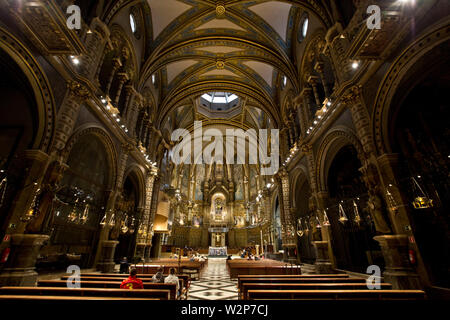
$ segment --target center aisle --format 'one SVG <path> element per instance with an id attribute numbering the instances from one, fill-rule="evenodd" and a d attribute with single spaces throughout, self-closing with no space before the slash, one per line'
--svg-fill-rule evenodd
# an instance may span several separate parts
<path id="1" fill-rule="evenodd" d="M 188 300 L 238 300 L 237 282 L 230 279 L 226 264 L 226 258 L 209 258 L 206 266 L 199 281 L 192 281 L 189 291 L 189 296 Z"/>

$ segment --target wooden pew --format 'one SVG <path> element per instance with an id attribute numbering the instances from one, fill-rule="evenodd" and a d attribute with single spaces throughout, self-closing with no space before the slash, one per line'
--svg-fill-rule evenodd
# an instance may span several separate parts
<path id="1" fill-rule="evenodd" d="M 178 264 L 174 263 L 170 264 L 166 263 L 159 265 L 154 264 L 148 265 L 137 265 L 136 267 L 138 274 L 155 274 L 161 266 L 163 268 L 163 273 L 168 274 L 170 269 L 174 267 L 178 271 Z M 196 265 L 192 263 L 188 264 L 184 263 L 185 264 L 181 264 L 180 269 L 177 273 L 188 275 L 192 278 L 199 278 L 201 271 L 202 267 L 198 264 Z"/>
<path id="2" fill-rule="evenodd" d="M 363 283 L 249 283 L 243 282 L 239 296 L 240 299 L 248 300 L 248 291 L 251 290 L 329 290 L 368 290 L 367 284 Z M 392 288 L 392 285 L 387 283 L 380 283 L 381 290 L 388 290 Z"/>
<path id="3" fill-rule="evenodd" d="M 231 279 L 235 279 L 240 275 L 296 275 L 301 275 L 301 268 L 296 266 L 292 267 L 286 266 L 275 266 L 253 265 L 233 265 L 235 266 L 230 266 L 229 270 Z"/>
<path id="4" fill-rule="evenodd" d="M 119 289 L 122 281 L 80 281 L 81 288 L 108 288 Z M 146 282 L 144 285 L 144 289 L 161 289 L 170 291 L 170 300 L 176 300 L 176 284 L 162 283 L 153 283 Z M 38 287 L 67 287 L 67 280 L 39 280 L 38 283 Z"/>
<path id="5" fill-rule="evenodd" d="M 113 297 L 92 297 L 80 296 L 82 297 L 76 296 L 44 296 L 22 295 L 0 295 L 0 300 L 17 301 L 33 301 L 37 300 L 46 301 L 145 301 L 160 300 L 155 298 L 135 298 Z"/>
<path id="6" fill-rule="evenodd" d="M 276 277 L 272 278 L 266 278 L 268 277 L 260 278 L 248 278 L 240 277 L 238 280 L 238 291 L 240 292 L 242 289 L 242 284 L 247 283 L 261 283 L 265 284 L 274 283 L 302 283 L 306 284 L 323 283 L 360 283 L 365 284 L 367 279 L 361 278 L 298 278 L 300 277 L 293 278 L 289 277 L 277 278 Z"/>
<path id="7" fill-rule="evenodd" d="M 425 300 L 425 293 L 420 290 L 248 290 L 248 300 Z"/>
<path id="8" fill-rule="evenodd" d="M 291 278 L 341 278 L 349 278 L 349 274 L 304 274 L 300 275 L 239 275 L 238 278 L 265 278 L 263 277 L 272 278 L 284 278 L 282 277 Z"/>
<path id="9" fill-rule="evenodd" d="M 83 281 L 121 281 L 127 278 L 128 276 L 121 274 L 123 275 L 105 276 L 86 276 L 83 274 L 80 275 L 80 280 Z M 180 275 L 178 276 L 179 280 L 180 289 L 181 291 L 185 291 L 187 292 L 189 290 L 190 280 L 188 276 Z M 147 275 L 142 277 L 138 276 L 138 278 L 142 280 L 145 283 L 151 283 L 152 281 L 152 276 Z M 67 280 L 72 276 L 63 276 L 62 275 L 61 280 Z"/>
<path id="10" fill-rule="evenodd" d="M 87 297 L 114 297 L 137 298 L 145 298 L 161 300 L 169 300 L 170 296 L 170 290 L 158 289 L 129 290 L 117 289 L 84 288 L 74 288 L 48 287 L 0 287 L 0 296 L 7 295 L 43 296 L 63 296 L 80 297 L 78 296 Z"/>

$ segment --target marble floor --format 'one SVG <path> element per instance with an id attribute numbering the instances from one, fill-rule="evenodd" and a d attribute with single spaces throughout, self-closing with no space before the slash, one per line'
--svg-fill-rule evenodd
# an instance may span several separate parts
<path id="1" fill-rule="evenodd" d="M 231 280 L 226 266 L 226 258 L 209 258 L 208 263 L 201 275 L 200 280 L 191 282 L 188 300 L 238 300 L 237 285 L 237 280 Z"/>

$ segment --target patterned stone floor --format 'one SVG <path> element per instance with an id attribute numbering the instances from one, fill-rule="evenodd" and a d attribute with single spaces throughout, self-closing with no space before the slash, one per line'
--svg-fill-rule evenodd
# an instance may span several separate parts
<path id="1" fill-rule="evenodd" d="M 189 296 L 188 300 L 238 300 L 237 287 L 237 280 L 231 280 L 226 267 L 226 258 L 209 258 L 208 263 L 200 278 L 200 280 L 191 282 L 191 285 L 189 291 Z"/>

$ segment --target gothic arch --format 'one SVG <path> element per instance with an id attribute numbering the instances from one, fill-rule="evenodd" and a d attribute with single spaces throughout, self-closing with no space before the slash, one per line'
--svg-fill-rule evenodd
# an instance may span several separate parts
<path id="1" fill-rule="evenodd" d="M 290 187 L 291 185 L 290 191 L 291 207 L 293 208 L 297 207 L 296 196 L 296 190 L 298 185 L 301 185 L 306 182 L 310 184 L 309 178 L 309 174 L 307 168 L 303 165 L 297 165 L 299 166 L 295 167 L 290 175 Z"/>
<path id="2" fill-rule="evenodd" d="M 327 191 L 327 177 L 329 168 L 333 159 L 340 149 L 348 145 L 353 145 L 357 151 L 359 158 L 363 164 L 364 154 L 363 147 L 353 131 L 347 127 L 343 126 L 338 126 L 329 131 L 329 132 L 323 139 L 317 153 L 316 160 L 317 158 L 315 171 L 316 173 L 317 187 L 318 191 Z"/>
<path id="3" fill-rule="evenodd" d="M 39 64 L 34 58 L 31 52 L 16 38 L 4 29 L 0 27 L 0 49 L 7 53 L 17 64 L 27 78 L 34 93 L 38 116 L 39 124 L 35 140 L 33 145 L 33 149 L 38 149 L 47 152 L 50 146 L 54 137 L 54 125 L 56 114 L 53 94 L 48 80 L 43 70 Z"/>
<path id="4" fill-rule="evenodd" d="M 123 184 L 124 184 L 127 177 L 131 175 L 132 176 L 134 175 L 137 184 L 139 198 L 138 199 L 138 207 L 143 207 L 145 202 L 145 197 L 146 183 L 144 174 L 145 170 L 144 168 L 136 163 L 133 163 L 126 169 L 122 183 Z M 123 188 L 123 185 L 119 187 Z"/>
<path id="5" fill-rule="evenodd" d="M 103 144 L 105 148 L 109 161 L 109 183 L 108 188 L 112 189 L 117 187 L 117 154 L 116 149 L 113 142 L 111 138 L 105 129 L 95 124 L 90 123 L 82 126 L 75 131 L 69 139 L 65 148 L 62 155 L 63 162 L 67 162 L 68 158 L 73 147 L 78 140 L 82 137 L 89 135 L 95 135 Z"/>
<path id="6" fill-rule="evenodd" d="M 375 141 L 378 154 L 392 153 L 392 149 L 389 137 L 389 115 L 392 108 L 396 105 L 395 96 L 401 86 L 411 75 L 414 65 L 417 63 L 429 53 L 438 46 L 450 40 L 450 30 L 448 26 L 448 18 L 436 24 L 423 35 L 411 44 L 397 59 L 392 65 L 386 74 L 380 86 L 376 97 L 374 110 L 372 116 Z M 411 86 L 407 89 L 411 90 L 415 86 Z M 404 96 L 408 95 L 406 91 Z"/>

